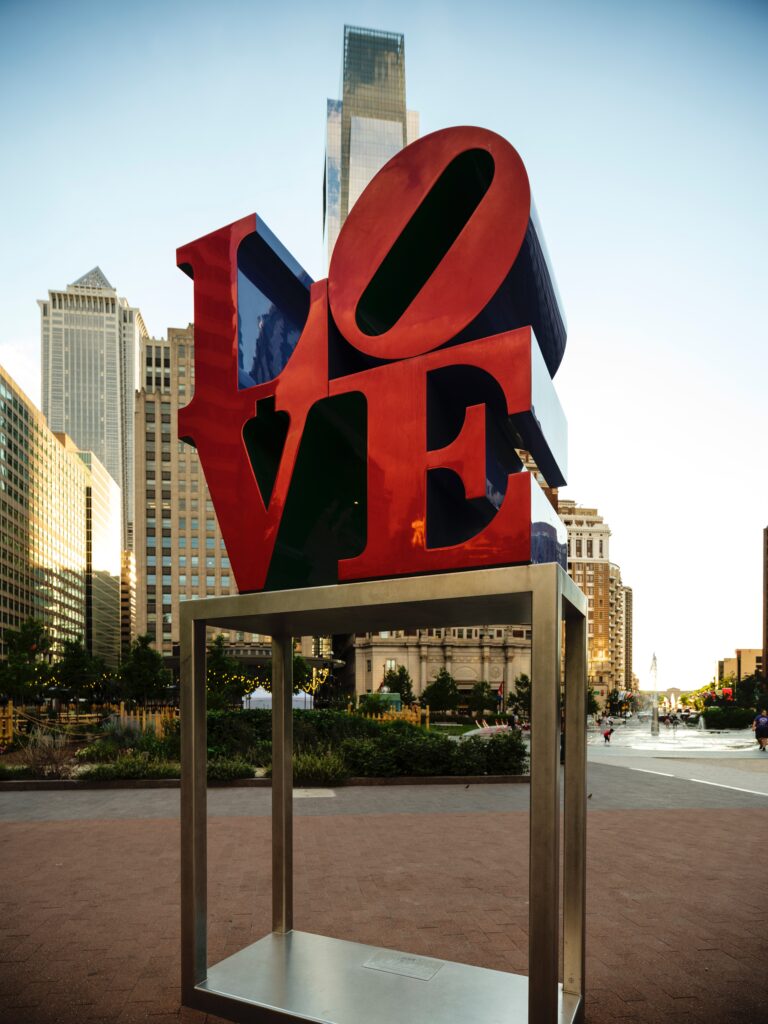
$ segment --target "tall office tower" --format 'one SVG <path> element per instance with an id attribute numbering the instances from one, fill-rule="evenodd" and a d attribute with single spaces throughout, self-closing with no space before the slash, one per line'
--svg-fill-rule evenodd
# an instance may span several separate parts
<path id="1" fill-rule="evenodd" d="M 38 300 L 41 312 L 42 370 L 42 409 L 52 430 L 67 433 L 81 450 L 92 451 L 122 489 L 122 541 L 125 548 L 132 548 L 134 424 L 134 396 L 137 385 L 141 342 L 148 335 L 140 311 L 120 297 L 99 268 L 95 268 L 63 290 L 49 290 L 47 300 Z"/>
<path id="2" fill-rule="evenodd" d="M 624 633 L 625 637 L 624 648 L 625 670 L 625 686 L 627 690 L 636 690 L 633 668 L 633 591 L 631 587 L 624 587 Z"/>
<path id="3" fill-rule="evenodd" d="M 50 431 L 44 416 L 0 367 L 0 655 L 6 654 L 5 630 L 18 629 L 27 618 L 41 619 L 51 632 L 55 651 L 60 651 L 64 640 L 84 639 L 88 636 L 89 622 L 86 594 L 88 579 L 88 532 L 99 537 L 96 554 L 91 550 L 91 567 L 107 573 L 113 562 L 115 549 L 119 560 L 119 537 L 112 547 L 102 542 L 100 528 L 110 513 L 102 490 L 106 471 L 91 453 L 80 453 L 70 437 Z M 91 636 L 103 628 L 105 637 L 111 636 L 115 628 L 101 599 L 97 609 L 91 608 Z M 112 585 L 102 576 L 96 581 L 98 598 Z M 110 488 L 110 500 L 119 504 L 119 497 Z"/>
<path id="4" fill-rule="evenodd" d="M 385 163 L 406 145 L 419 137 L 419 114 L 406 108 L 404 38 L 402 34 L 345 26 L 344 43 L 342 100 L 327 100 L 326 154 L 324 192 L 324 228 L 329 262 L 337 237 L 347 215 L 368 183 Z"/>
<path id="5" fill-rule="evenodd" d="M 121 495 L 119 486 L 91 452 L 79 452 L 80 457 L 89 469 L 89 477 L 86 488 L 86 623 L 85 645 L 92 656 L 102 659 L 109 667 L 117 668 L 121 652 L 121 558 L 122 554 L 121 519 Z"/>
<path id="6" fill-rule="evenodd" d="M 596 509 L 578 506 L 574 501 L 559 499 L 558 510 L 568 532 L 568 556 L 569 574 L 588 597 L 588 680 L 600 702 L 604 703 L 610 692 L 615 689 L 621 692 L 632 688 L 632 676 L 627 677 L 627 646 L 632 647 L 631 635 L 627 636 L 626 594 L 627 588 L 623 587 L 619 566 L 609 560 L 609 540 L 611 531 Z M 630 612 L 629 623 L 631 629 L 632 616 Z"/>
<path id="7" fill-rule="evenodd" d="M 121 652 L 123 656 L 127 653 L 136 634 L 136 559 L 133 551 L 123 550 L 121 554 L 120 599 L 120 613 Z"/>
<path id="8" fill-rule="evenodd" d="M 136 633 L 150 635 L 157 649 L 170 659 L 179 640 L 179 606 L 182 601 L 207 596 L 237 593 L 231 568 L 197 453 L 193 447 L 178 440 L 177 411 L 191 400 L 194 389 L 194 327 L 190 324 L 186 329 L 169 329 L 167 340 L 147 338 L 143 347 L 141 388 L 136 398 L 136 497 L 135 520 L 136 595 Z M 252 643 L 251 634 L 228 634 L 229 641 L 241 644 L 244 654 Z"/>

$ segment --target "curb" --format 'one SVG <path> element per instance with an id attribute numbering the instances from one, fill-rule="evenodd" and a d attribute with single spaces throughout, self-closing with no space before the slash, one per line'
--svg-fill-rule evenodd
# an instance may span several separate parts
<path id="1" fill-rule="evenodd" d="M 120 789 L 180 789 L 180 779 L 80 780 L 75 779 L 57 780 L 0 780 L 0 792 Z M 354 786 L 366 787 L 377 786 L 434 785 L 465 785 L 530 783 L 530 775 L 519 775 L 513 776 L 496 775 L 492 776 L 468 776 L 370 777 L 355 777 L 342 780 L 329 786 L 325 784 L 316 788 L 338 788 Z M 209 780 L 208 788 L 271 788 L 271 778 L 245 778 L 225 782 Z M 296 788 L 314 788 L 297 782 Z"/>

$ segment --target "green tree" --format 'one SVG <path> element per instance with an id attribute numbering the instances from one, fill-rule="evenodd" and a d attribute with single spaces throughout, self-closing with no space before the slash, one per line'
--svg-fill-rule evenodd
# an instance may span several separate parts
<path id="1" fill-rule="evenodd" d="M 409 706 L 415 702 L 413 691 L 412 679 L 406 667 L 402 665 L 398 665 L 395 669 L 390 669 L 386 671 L 382 685 L 388 689 L 390 693 L 396 693 L 400 694 L 402 703 Z"/>
<path id="2" fill-rule="evenodd" d="M 497 706 L 496 694 L 487 681 L 479 681 L 473 687 L 467 701 L 469 709 L 477 716 L 482 715 L 485 710 L 496 710 Z"/>
<path id="3" fill-rule="evenodd" d="M 242 698 L 254 689 L 254 680 L 244 672 L 240 662 L 226 653 L 226 641 L 223 634 L 218 634 L 209 646 L 207 654 L 207 702 L 209 710 L 224 710 L 242 706 Z"/>
<path id="4" fill-rule="evenodd" d="M 172 680 L 171 673 L 164 667 L 162 655 L 151 646 L 152 638 L 147 634 L 138 637 L 133 641 L 120 669 L 120 691 L 124 697 L 142 704 L 161 703 L 167 698 L 167 690 Z"/>
<path id="5" fill-rule="evenodd" d="M 80 697 L 92 701 L 98 666 L 82 642 L 82 638 L 64 641 L 61 657 L 54 667 L 53 674 L 57 684 L 64 692 L 62 696 L 75 701 L 78 709 Z"/>
<path id="6" fill-rule="evenodd" d="M 515 693 L 510 699 L 516 713 L 523 719 L 530 720 L 531 708 L 531 682 L 528 674 L 520 674 L 515 681 Z"/>
<path id="7" fill-rule="evenodd" d="M 459 703 L 460 695 L 455 681 L 447 669 L 441 668 L 437 674 L 433 682 L 426 687 L 421 697 L 422 703 L 433 711 L 440 711 L 455 710 Z"/>
<path id="8" fill-rule="evenodd" d="M 594 715 L 598 713 L 599 707 L 594 688 L 590 686 L 587 691 L 587 715 Z"/>
<path id="9" fill-rule="evenodd" d="M 49 682 L 51 674 L 51 656 L 52 638 L 42 620 L 30 618 L 23 623 L 18 630 L 6 630 L 5 637 L 7 648 L 7 656 L 4 662 L 0 663 L 0 689 L 18 704 L 42 699 L 43 691 Z"/>

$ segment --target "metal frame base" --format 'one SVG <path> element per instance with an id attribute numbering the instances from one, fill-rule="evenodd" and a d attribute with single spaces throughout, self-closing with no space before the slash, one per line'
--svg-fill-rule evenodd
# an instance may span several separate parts
<path id="1" fill-rule="evenodd" d="M 182 1002 L 237 1022 L 317 1021 L 326 1024 L 395 1024 L 408 1019 L 424 1024 L 522 1022 L 533 1024 L 579 1024 L 583 1020 L 586 816 L 586 597 L 557 565 L 542 565 L 474 571 L 199 600 L 181 605 L 182 759 L 181 801 L 182 879 Z M 532 683 L 529 929 L 529 978 L 293 931 L 292 750 L 292 636 L 407 628 L 480 625 L 490 622 L 532 623 Z M 273 636 L 273 740 L 272 821 L 273 933 L 213 967 L 207 964 L 206 756 L 205 658 L 207 625 Z M 560 704 L 564 623 L 565 627 L 565 783 L 563 825 L 563 902 L 560 908 Z M 563 983 L 557 982 L 562 920 Z"/>

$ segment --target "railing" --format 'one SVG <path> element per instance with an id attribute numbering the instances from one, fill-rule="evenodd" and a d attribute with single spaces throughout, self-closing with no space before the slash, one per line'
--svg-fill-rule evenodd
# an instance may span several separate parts
<path id="1" fill-rule="evenodd" d="M 115 712 L 116 719 L 125 727 L 130 727 L 142 732 L 153 730 L 158 738 L 162 738 L 167 728 L 179 718 L 179 708 L 171 706 L 162 706 L 149 710 L 145 708 L 140 708 L 127 712 L 123 701 Z"/>
<path id="2" fill-rule="evenodd" d="M 15 716 L 13 702 L 8 701 L 6 706 L 0 708 L 0 746 L 4 746 L 13 742 L 15 727 Z"/>
<path id="3" fill-rule="evenodd" d="M 430 727 L 430 711 L 429 706 L 422 709 L 419 705 L 406 706 L 399 711 L 392 709 L 377 713 L 354 712 L 354 707 L 350 703 L 347 709 L 348 713 L 356 713 L 361 717 L 369 720 L 382 722 L 399 721 L 405 721 L 415 725 L 421 726 L 422 722 L 428 731 Z"/>

